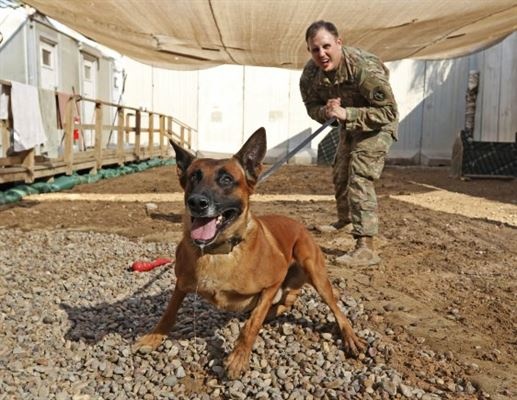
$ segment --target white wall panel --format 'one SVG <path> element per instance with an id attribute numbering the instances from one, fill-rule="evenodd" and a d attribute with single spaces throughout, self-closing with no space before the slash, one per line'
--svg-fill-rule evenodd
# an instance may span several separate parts
<path id="1" fill-rule="evenodd" d="M 198 127 L 199 133 L 198 148 L 201 152 L 232 153 L 236 152 L 243 143 L 246 137 L 243 130 L 244 104 L 243 98 L 244 90 L 243 84 L 244 66 L 225 65 L 199 71 L 199 80 Z"/>
<path id="2" fill-rule="evenodd" d="M 465 119 L 465 98 L 468 76 L 468 62 L 464 57 L 452 60 L 426 61 L 425 84 L 425 97 L 423 105 L 422 140 L 421 151 L 422 155 L 421 162 L 427 164 L 428 160 L 448 160 L 451 156 L 452 146 L 457 133 L 464 127 Z"/>
<path id="3" fill-rule="evenodd" d="M 267 130 L 268 149 L 287 143 L 289 136 L 294 133 L 289 131 L 289 98 L 290 88 L 289 71 L 275 68 L 245 67 L 244 72 L 244 138 L 246 139 L 257 129 L 262 126 Z"/>
<path id="4" fill-rule="evenodd" d="M 484 51 L 483 65 L 480 76 L 482 92 L 482 98 L 477 103 L 477 107 L 481 107 L 482 111 L 480 126 L 482 134 L 480 138 L 484 141 L 498 141 L 499 112 L 501 88 L 501 69 L 502 49 L 502 45 L 497 45 Z"/>
<path id="5" fill-rule="evenodd" d="M 517 128 L 517 33 L 514 33 L 501 44 L 502 50 L 501 93 L 500 97 L 498 141 L 507 142 L 513 142 L 516 140 Z"/>
<path id="6" fill-rule="evenodd" d="M 192 127 L 197 129 L 198 119 L 198 71 L 184 71 L 180 74 L 171 74 L 169 70 L 157 68 L 153 68 L 154 81 L 153 96 L 154 111 L 165 114 L 171 115 Z"/>
<path id="7" fill-rule="evenodd" d="M 398 107 L 400 119 L 399 130 L 399 140 L 394 143 L 388 156 L 396 159 L 405 158 L 414 158 L 418 157 L 421 145 L 422 137 L 422 121 L 424 90 L 425 68 L 425 61 L 409 60 L 400 60 L 402 61 L 392 62 L 386 64 L 390 70 L 390 81 Z"/>

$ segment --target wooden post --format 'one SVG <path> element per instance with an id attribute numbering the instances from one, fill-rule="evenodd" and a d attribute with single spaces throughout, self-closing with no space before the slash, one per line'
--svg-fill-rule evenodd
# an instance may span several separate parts
<path id="1" fill-rule="evenodd" d="M 161 157 L 165 157 L 166 155 L 167 150 L 165 136 L 165 118 L 164 114 L 159 116 L 160 132 L 160 136 L 159 140 L 160 148 L 160 153 Z"/>
<path id="2" fill-rule="evenodd" d="M 137 109 L 135 117 L 135 150 L 134 152 L 136 159 L 140 159 L 140 154 L 141 148 L 140 150 L 141 132 L 141 111 Z"/>
<path id="3" fill-rule="evenodd" d="M 125 120 L 124 115 L 124 110 L 122 107 L 118 107 L 117 112 L 118 125 L 117 138 L 117 156 L 119 161 L 119 165 L 123 165 L 125 160 L 124 153 L 124 134 L 125 130 L 124 121 Z"/>
<path id="4" fill-rule="evenodd" d="M 35 148 L 32 148 L 24 152 L 22 164 L 27 170 L 26 172 L 25 183 L 31 183 L 34 181 L 34 177 L 35 155 Z"/>
<path id="5" fill-rule="evenodd" d="M 172 117 L 168 116 L 167 119 L 167 133 L 169 137 L 172 137 L 173 135 L 172 125 L 173 127 L 173 121 Z"/>
<path id="6" fill-rule="evenodd" d="M 149 111 L 148 128 L 149 132 L 148 137 L 148 156 L 151 157 L 153 153 L 154 143 L 154 113 L 150 112 Z"/>
<path id="7" fill-rule="evenodd" d="M 102 104 L 96 101 L 95 106 L 95 152 L 94 150 L 95 158 L 95 163 L 97 171 L 102 168 L 102 149 L 103 145 L 102 140 L 102 135 L 103 115 Z"/>
<path id="8" fill-rule="evenodd" d="M 184 147 L 185 141 L 185 127 L 182 125 L 180 129 L 180 144 L 183 148 Z"/>
<path id="9" fill-rule="evenodd" d="M 7 122 L 3 120 L 0 120 L 0 134 L 2 146 L 2 152 L 1 156 L 3 157 L 7 157 L 8 150 L 10 146 L 10 133 L 7 124 Z"/>
<path id="10" fill-rule="evenodd" d="M 192 137 L 192 131 L 190 127 L 189 126 L 187 133 L 187 140 L 188 148 L 191 149 L 192 149 L 192 145 L 191 141 Z"/>
<path id="11" fill-rule="evenodd" d="M 66 105 L 65 116 L 65 129 L 64 140 L 63 159 L 65 163 L 65 173 L 70 176 L 73 172 L 73 136 L 74 124 L 75 102 L 75 97 L 70 97 Z"/>
<path id="12" fill-rule="evenodd" d="M 131 130 L 130 125 L 131 127 L 130 120 L 131 116 L 133 116 L 133 114 L 127 113 L 125 119 L 125 143 L 129 143 L 130 141 L 130 134 Z"/>

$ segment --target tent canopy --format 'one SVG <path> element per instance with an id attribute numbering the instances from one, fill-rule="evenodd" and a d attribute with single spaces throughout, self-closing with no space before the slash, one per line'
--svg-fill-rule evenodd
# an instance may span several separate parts
<path id="1" fill-rule="evenodd" d="M 175 69 L 199 69 L 221 64 L 253 65 L 297 69 L 301 68 L 309 57 L 304 40 L 305 29 L 312 22 L 323 18 L 335 23 L 346 45 L 360 47 L 376 54 L 386 61 L 408 58 L 434 59 L 455 57 L 471 53 L 498 42 L 517 29 L 517 0 L 370 0 L 366 1 L 348 0 L 91 0 L 25 0 L 26 4 L 96 41 L 134 59 L 156 66 Z"/>

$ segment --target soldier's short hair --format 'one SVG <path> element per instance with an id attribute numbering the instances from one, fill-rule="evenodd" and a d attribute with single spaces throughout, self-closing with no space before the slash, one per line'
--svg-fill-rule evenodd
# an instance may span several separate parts
<path id="1" fill-rule="evenodd" d="M 322 20 L 319 20 L 314 22 L 307 28 L 305 36 L 305 41 L 308 42 L 308 40 L 313 38 L 317 33 L 320 29 L 324 29 L 331 33 L 335 38 L 339 38 L 339 34 L 337 29 L 335 25 L 331 22 Z"/>

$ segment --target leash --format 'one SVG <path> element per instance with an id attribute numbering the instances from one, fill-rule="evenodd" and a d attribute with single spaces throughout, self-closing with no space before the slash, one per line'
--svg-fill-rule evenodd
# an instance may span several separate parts
<path id="1" fill-rule="evenodd" d="M 259 183 L 265 180 L 283 164 L 291 158 L 299 151 L 308 143 L 312 141 L 315 137 L 331 124 L 337 120 L 333 117 L 324 122 L 323 125 L 301 142 L 301 143 L 279 160 L 274 163 L 269 169 L 259 176 L 258 181 Z"/>

